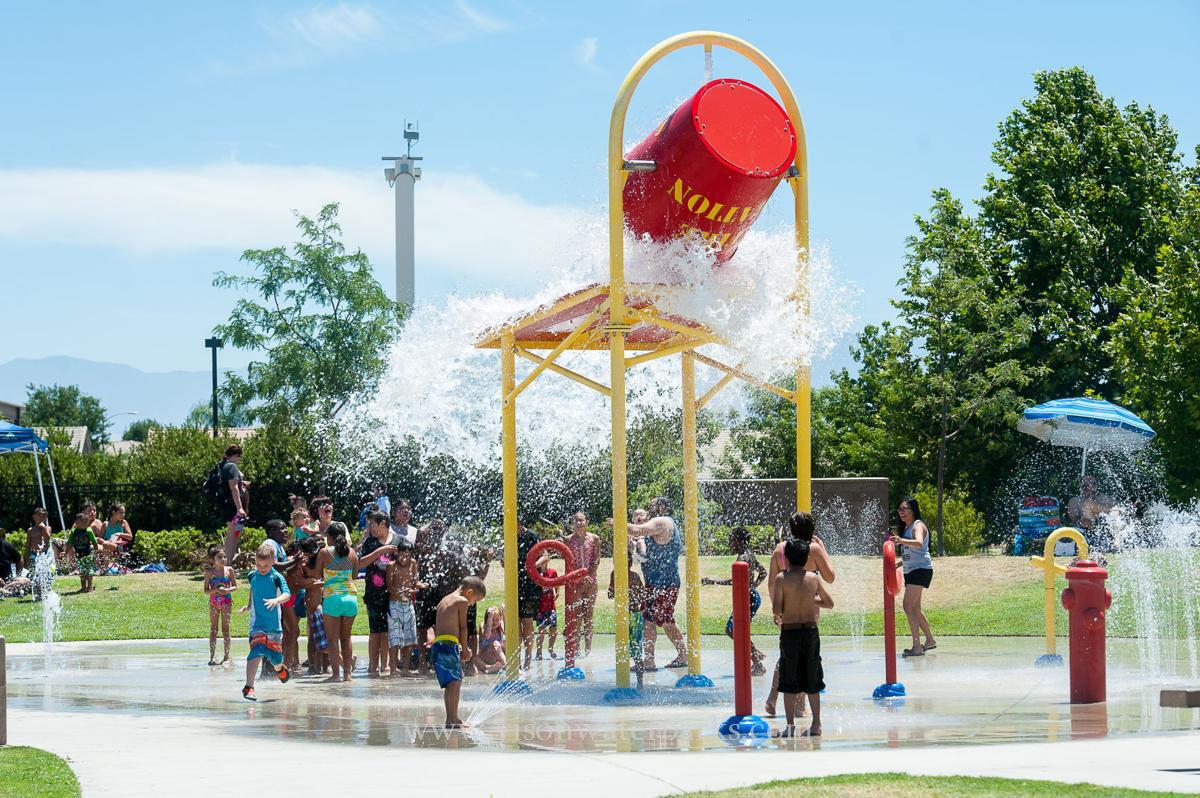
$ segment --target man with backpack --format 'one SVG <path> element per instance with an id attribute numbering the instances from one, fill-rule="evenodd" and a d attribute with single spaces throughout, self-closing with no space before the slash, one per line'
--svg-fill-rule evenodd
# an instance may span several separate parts
<path id="1" fill-rule="evenodd" d="M 238 547 L 238 542 L 248 516 L 248 491 L 249 483 L 243 477 L 238 466 L 243 452 L 242 446 L 235 443 L 226 448 L 223 460 L 212 469 L 204 485 L 204 492 L 222 517 L 228 520 L 224 544 L 226 558 L 228 562 L 232 563 Z"/>

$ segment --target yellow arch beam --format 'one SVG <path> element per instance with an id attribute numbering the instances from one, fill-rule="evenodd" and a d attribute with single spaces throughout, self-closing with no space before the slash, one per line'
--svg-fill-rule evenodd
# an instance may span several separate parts
<path id="1" fill-rule="evenodd" d="M 623 142 L 627 110 L 638 84 L 653 65 L 672 52 L 689 46 L 722 47 L 745 57 L 768 77 L 783 103 L 797 138 L 794 174 L 788 177 L 794 194 L 797 286 L 794 296 L 804 313 L 808 314 L 807 263 L 809 241 L 807 153 L 803 122 L 794 94 L 780 71 L 764 53 L 740 38 L 713 31 L 694 31 L 673 36 L 652 47 L 632 67 L 618 91 L 610 121 L 608 149 L 609 249 L 610 269 L 609 290 L 610 312 L 609 338 L 612 409 L 612 472 L 614 535 L 615 604 L 617 687 L 629 688 L 628 606 L 627 495 L 625 405 L 625 335 L 632 313 L 626 306 L 623 240 L 624 229 L 623 192 L 625 181 Z M 689 660 L 689 672 L 698 673 L 699 608 L 698 595 L 698 521 L 696 517 L 695 435 L 685 430 L 685 518 Z M 811 510 L 810 378 L 808 365 L 797 370 L 795 392 L 787 397 L 796 403 L 797 509 Z M 686 354 L 684 389 L 693 393 L 684 397 L 685 405 L 695 408 L 694 377 L 689 379 L 692 353 Z"/>

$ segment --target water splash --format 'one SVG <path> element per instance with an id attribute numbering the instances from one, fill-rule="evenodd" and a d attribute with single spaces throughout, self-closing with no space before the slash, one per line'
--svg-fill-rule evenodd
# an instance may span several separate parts
<path id="1" fill-rule="evenodd" d="M 43 631 L 45 672 L 49 673 L 55 669 L 55 651 L 54 642 L 59 637 L 62 609 L 61 598 L 54 589 L 53 582 L 57 567 L 52 550 L 48 550 L 35 556 L 32 580 L 34 598 L 42 603 L 43 617 Z"/>
<path id="2" fill-rule="evenodd" d="M 1102 519 L 1118 552 L 1112 558 L 1109 583 L 1113 598 L 1112 614 L 1124 618 L 1124 624 L 1113 631 L 1137 637 L 1140 675 L 1156 677 L 1189 672 L 1193 680 L 1200 677 L 1200 643 L 1196 640 L 1200 626 L 1200 597 L 1195 588 L 1200 579 L 1200 501 L 1186 508 L 1174 509 L 1162 503 L 1155 503 L 1139 516 L 1130 505 L 1120 505 Z"/>

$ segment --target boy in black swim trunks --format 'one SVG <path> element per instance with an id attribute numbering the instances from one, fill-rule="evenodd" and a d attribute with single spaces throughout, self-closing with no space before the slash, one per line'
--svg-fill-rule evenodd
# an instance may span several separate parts
<path id="1" fill-rule="evenodd" d="M 789 540 L 784 547 L 784 554 L 790 566 L 788 570 L 777 575 L 772 586 L 772 603 L 775 610 L 774 620 L 780 627 L 780 668 L 779 691 L 785 697 L 786 729 L 778 736 L 795 737 L 794 723 L 798 693 L 807 694 L 812 714 L 812 726 L 801 736 L 821 736 L 820 692 L 825 687 L 821 662 L 818 624 L 820 609 L 831 609 L 834 603 L 817 575 L 804 569 L 809 553 L 808 544 L 798 540 Z"/>
<path id="2" fill-rule="evenodd" d="M 462 663 L 470 659 L 470 649 L 462 646 L 467 636 L 466 610 L 486 596 L 486 588 L 483 581 L 475 576 L 465 576 L 458 588 L 442 599 L 437 605 L 435 629 L 436 637 L 430 649 L 431 657 L 439 683 L 444 691 L 444 701 L 446 713 L 445 728 L 460 728 L 466 725 L 458 715 L 460 691 L 463 676 Z"/>

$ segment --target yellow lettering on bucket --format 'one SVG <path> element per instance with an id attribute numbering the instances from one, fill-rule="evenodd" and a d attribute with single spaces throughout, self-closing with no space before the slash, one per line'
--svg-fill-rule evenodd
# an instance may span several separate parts
<path id="1" fill-rule="evenodd" d="M 689 198 L 686 204 L 688 209 L 697 215 L 703 215 L 708 210 L 710 203 L 708 199 L 702 195 L 696 194 L 692 194 Z"/>

